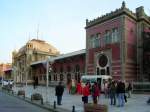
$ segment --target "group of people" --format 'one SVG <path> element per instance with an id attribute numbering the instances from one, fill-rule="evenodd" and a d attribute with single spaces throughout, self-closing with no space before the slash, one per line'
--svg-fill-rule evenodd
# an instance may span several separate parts
<path id="1" fill-rule="evenodd" d="M 110 105 L 118 105 L 119 107 L 123 107 L 125 103 L 126 101 L 127 103 L 127 97 L 130 98 L 131 96 L 132 87 L 131 83 L 128 83 L 128 85 L 124 84 L 126 83 L 122 81 L 115 81 L 111 80 L 107 82 L 106 82 L 103 89 L 104 89 L 104 93 L 106 97 L 110 99 Z M 75 90 L 77 93 L 82 94 L 82 100 L 84 104 L 87 103 L 88 103 L 89 96 L 91 96 L 94 104 L 97 104 L 100 96 L 101 94 L 101 86 L 99 86 L 97 82 L 93 82 L 95 83 L 92 85 L 88 82 L 87 82 L 84 87 L 81 87 L 81 85 L 76 85 Z M 61 105 L 62 97 L 64 90 L 64 84 L 63 86 L 61 82 L 58 82 L 60 83 L 56 86 L 55 91 L 57 98 L 57 104 L 60 105 Z M 128 95 L 125 94 L 128 93 Z M 108 86 L 105 86 L 106 85 Z"/>
<path id="2" fill-rule="evenodd" d="M 131 96 L 132 87 L 131 83 L 128 83 L 127 87 L 125 83 L 126 82 L 120 81 L 115 81 L 111 80 L 107 82 L 107 86 L 105 86 L 106 84 L 105 82 L 104 89 L 104 93 L 106 98 L 107 96 L 110 100 L 110 104 L 112 105 L 116 105 L 117 103 L 118 107 L 123 107 L 125 103 L 126 101 L 127 103 L 127 97 L 130 98 Z M 82 100 L 84 103 L 88 103 L 88 96 L 91 95 L 93 100 L 93 103 L 96 104 L 97 104 L 98 100 L 100 96 L 101 89 L 100 85 L 99 87 L 96 81 L 91 87 L 90 83 L 87 83 L 83 89 L 82 93 L 83 92 Z M 125 94 L 128 93 L 128 95 Z"/>
<path id="3" fill-rule="evenodd" d="M 108 82 L 107 87 L 104 88 L 105 97 L 111 98 L 110 99 L 110 104 L 112 105 L 116 105 L 117 100 L 118 101 L 118 105 L 119 107 L 123 107 L 125 103 L 126 101 L 127 103 L 127 97 L 130 98 L 131 96 L 132 87 L 131 83 L 127 83 L 129 84 L 127 86 L 125 82 L 120 80 L 121 81 L 113 81 L 107 82 L 107 84 Z"/>
<path id="4" fill-rule="evenodd" d="M 86 84 L 83 88 L 82 93 L 83 94 L 82 101 L 85 103 L 83 104 L 88 103 L 88 96 L 91 95 L 93 100 L 93 103 L 96 104 L 98 103 L 98 101 L 100 94 L 100 88 L 97 83 L 98 82 L 94 82 L 94 83 L 91 87 L 91 84 L 89 82 L 87 83 Z"/>
<path id="5" fill-rule="evenodd" d="M 75 80 L 71 80 L 67 85 L 68 93 L 71 94 L 82 94 L 82 89 L 81 82 L 76 82 Z"/>

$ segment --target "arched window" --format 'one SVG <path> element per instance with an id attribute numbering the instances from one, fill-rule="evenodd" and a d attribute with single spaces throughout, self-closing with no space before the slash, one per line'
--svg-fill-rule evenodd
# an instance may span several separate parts
<path id="1" fill-rule="evenodd" d="M 63 73 L 63 67 L 61 65 L 60 72 Z"/>
<path id="2" fill-rule="evenodd" d="M 71 74 L 67 74 L 67 84 L 70 84 L 71 80 Z"/>
<path id="3" fill-rule="evenodd" d="M 69 66 L 67 66 L 67 72 L 71 72 L 71 67 Z"/>
<path id="4" fill-rule="evenodd" d="M 75 80 L 78 82 L 80 82 L 80 66 L 77 64 L 75 67 Z"/>
<path id="5" fill-rule="evenodd" d="M 79 72 L 80 70 L 80 66 L 77 64 L 75 67 L 75 72 Z"/>

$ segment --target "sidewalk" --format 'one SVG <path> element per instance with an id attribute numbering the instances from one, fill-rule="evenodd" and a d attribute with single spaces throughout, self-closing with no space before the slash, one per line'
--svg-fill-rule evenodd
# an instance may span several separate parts
<path id="1" fill-rule="evenodd" d="M 128 101 L 124 107 L 120 107 L 114 106 L 109 105 L 109 100 L 103 97 L 105 96 L 101 95 L 100 100 L 99 98 L 99 103 L 108 105 L 108 111 L 111 112 L 149 112 L 150 108 L 150 106 L 145 103 L 150 95 L 141 95 L 136 94 L 132 95 L 132 98 L 128 99 Z M 33 89 L 33 86 L 28 86 L 27 88 L 25 87 L 19 87 L 13 88 L 16 93 L 19 91 L 17 90 L 25 90 L 26 92 L 26 97 L 31 98 L 31 95 L 34 93 L 38 93 L 42 94 L 44 102 L 47 102 L 48 105 L 52 105 L 53 106 L 55 100 L 56 102 L 55 89 L 54 87 L 49 87 L 47 90 L 47 96 L 46 95 L 46 87 L 42 86 L 39 86 L 35 89 Z M 76 112 L 83 112 L 83 104 L 81 100 L 82 95 L 72 95 L 68 94 L 67 90 L 65 89 L 62 101 L 62 105 L 57 107 L 61 108 L 66 109 L 71 111 L 72 109 L 73 104 L 75 107 Z M 89 102 L 92 102 L 92 100 L 90 96 L 89 98 Z M 47 98 L 47 100 L 46 101 L 46 96 Z"/>

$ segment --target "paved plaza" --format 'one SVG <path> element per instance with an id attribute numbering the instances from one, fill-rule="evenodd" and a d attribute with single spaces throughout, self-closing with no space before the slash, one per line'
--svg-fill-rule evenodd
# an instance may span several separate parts
<path id="1" fill-rule="evenodd" d="M 124 105 L 126 106 L 122 107 L 112 106 L 109 104 L 109 99 L 105 98 L 102 94 L 99 100 L 99 104 L 104 104 L 108 105 L 108 112 L 150 112 L 150 105 L 146 104 L 148 97 L 150 97 L 150 95 L 143 95 L 135 94 L 131 96 L 133 97 L 127 100 L 129 101 Z M 38 93 L 42 94 L 44 98 L 44 102 L 46 102 L 51 105 L 53 105 L 54 101 L 56 101 L 55 91 L 54 87 L 49 87 L 46 93 L 46 87 L 42 86 L 39 86 L 35 89 L 33 89 L 33 86 L 29 86 L 25 87 L 19 87 L 13 88 L 16 93 L 17 93 L 18 90 L 22 90 L 22 89 L 26 91 L 26 97 L 31 98 L 31 95 L 34 93 Z M 79 95 L 72 95 L 68 94 L 67 90 L 65 88 L 65 90 L 62 101 L 62 105 L 58 107 L 70 110 L 72 110 L 72 106 L 74 105 L 76 110 L 76 112 L 83 112 L 83 104 L 81 98 L 83 96 Z M 90 96 L 89 98 L 89 102 L 92 102 L 92 100 Z M 45 94 L 48 93 L 47 95 Z M 47 96 L 47 100 L 46 98 Z"/>

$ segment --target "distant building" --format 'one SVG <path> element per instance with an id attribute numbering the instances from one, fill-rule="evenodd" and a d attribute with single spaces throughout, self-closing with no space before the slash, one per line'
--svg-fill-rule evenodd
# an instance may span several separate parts
<path id="1" fill-rule="evenodd" d="M 11 68 L 11 64 L 9 63 L 1 63 L 0 66 L 0 75 L 1 79 L 2 77 L 6 79 L 14 76 L 12 76 Z M 10 70 L 9 74 L 5 72 L 8 70 Z"/>
<path id="2" fill-rule="evenodd" d="M 33 76 L 32 71 L 30 65 L 30 64 L 34 62 L 43 60 L 47 59 L 48 55 L 50 57 L 57 57 L 55 56 L 59 55 L 59 51 L 56 48 L 42 40 L 37 39 L 33 39 L 28 42 L 21 48 L 20 48 L 18 52 L 17 51 L 13 51 L 12 56 L 12 63 L 15 76 L 14 75 L 16 82 L 20 83 L 19 82 L 25 83 L 27 79 L 28 83 L 29 83 L 33 81 Z"/>
<path id="3" fill-rule="evenodd" d="M 145 59 L 143 56 L 145 50 L 143 50 L 143 45 L 144 39 L 143 34 L 145 31 L 145 29 L 150 29 L 150 17 L 145 14 L 144 9 L 142 6 L 137 8 L 135 13 L 126 8 L 125 2 L 123 2 L 121 8 L 106 14 L 91 21 L 87 20 L 85 30 L 86 28 L 86 70 L 87 74 L 107 75 L 111 75 L 114 79 L 121 79 L 129 81 L 148 81 L 150 72 L 147 68 L 148 75 L 144 70 L 143 66 L 143 60 Z M 148 54 L 150 50 L 150 49 L 148 49 Z M 149 44 L 150 40 L 147 45 Z M 147 60 L 144 61 L 147 62 Z"/>

